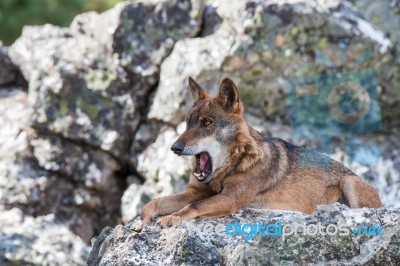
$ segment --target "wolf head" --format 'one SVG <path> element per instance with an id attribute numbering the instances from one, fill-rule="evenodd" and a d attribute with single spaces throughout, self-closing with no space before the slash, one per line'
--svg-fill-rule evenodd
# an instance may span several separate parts
<path id="1" fill-rule="evenodd" d="M 223 165 L 229 154 L 229 147 L 231 142 L 234 141 L 244 121 L 243 116 L 243 105 L 236 86 L 232 80 L 228 78 L 224 78 L 221 83 L 218 95 L 215 97 L 210 96 L 198 83 L 189 77 L 189 86 L 194 102 L 186 118 L 187 125 L 186 130 L 171 147 L 171 150 L 178 155 L 195 155 L 195 165 L 194 174 L 199 182 L 206 183 L 210 181 L 215 171 Z"/>

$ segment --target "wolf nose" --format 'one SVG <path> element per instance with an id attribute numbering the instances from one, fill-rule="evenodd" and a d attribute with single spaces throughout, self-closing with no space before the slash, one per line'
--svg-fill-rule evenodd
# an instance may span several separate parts
<path id="1" fill-rule="evenodd" d="M 171 149 L 175 154 L 180 155 L 181 155 L 182 152 L 184 148 L 184 145 L 183 144 L 179 142 L 175 142 L 171 147 Z"/>

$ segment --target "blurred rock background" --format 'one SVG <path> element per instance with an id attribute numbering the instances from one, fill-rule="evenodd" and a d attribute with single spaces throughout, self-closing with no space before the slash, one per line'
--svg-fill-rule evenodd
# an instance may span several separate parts
<path id="1" fill-rule="evenodd" d="M 186 79 L 191 76 L 215 94 L 221 79 L 227 75 L 236 82 L 246 107 L 246 115 L 251 125 L 268 136 L 278 137 L 316 149 L 320 144 L 318 140 L 296 140 L 293 136 L 289 121 L 286 79 L 334 73 L 337 69 L 329 68 L 318 60 L 317 53 L 323 53 L 343 72 L 371 69 L 377 73 L 383 129 L 358 137 L 360 147 L 379 147 L 382 157 L 374 164 L 350 163 L 346 149 L 346 136 L 333 138 L 335 157 L 378 188 L 385 207 L 400 207 L 400 29 L 400 4 L 399 0 L 367 1 L 325 1 L 275 0 L 261 1 L 187 0 L 179 1 L 145 0 L 120 3 L 103 13 L 89 12 L 75 16 L 69 24 L 59 14 L 72 14 L 69 6 L 77 5 L 82 11 L 90 9 L 100 10 L 113 5 L 118 1 L 95 1 L 100 7 L 94 8 L 79 1 L 42 1 L 41 5 L 29 0 L 22 6 L 32 8 L 44 16 L 39 20 L 19 9 L 18 1 L 2 1 L 0 5 L 1 36 L 0 59 L 0 262 L 8 264 L 46 264 L 80 265 L 85 263 L 90 249 L 90 239 L 99 234 L 103 227 L 129 222 L 150 199 L 183 190 L 190 171 L 189 158 L 176 157 L 168 148 L 184 130 L 183 117 L 191 104 Z M 61 25 L 26 26 L 14 42 L 13 37 L 24 17 L 33 18 L 25 24 L 49 22 Z M 339 43 L 346 40 L 348 64 L 341 65 Z M 357 64 L 353 64 L 366 51 L 372 51 L 372 56 Z"/>

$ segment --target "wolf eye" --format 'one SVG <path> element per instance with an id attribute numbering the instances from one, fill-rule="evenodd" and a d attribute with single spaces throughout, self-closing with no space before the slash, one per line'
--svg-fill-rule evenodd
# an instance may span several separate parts
<path id="1" fill-rule="evenodd" d="M 205 126 L 209 126 L 212 122 L 212 121 L 208 119 L 204 119 L 202 122 L 202 125 Z"/>

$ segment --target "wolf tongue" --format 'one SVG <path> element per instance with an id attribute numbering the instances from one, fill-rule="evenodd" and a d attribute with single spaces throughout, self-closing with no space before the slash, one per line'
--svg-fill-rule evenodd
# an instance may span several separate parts
<path id="1" fill-rule="evenodd" d="M 206 167 L 207 162 L 209 158 L 208 154 L 205 152 L 204 152 L 200 154 L 199 164 L 199 168 L 200 172 L 204 172 Z"/>

